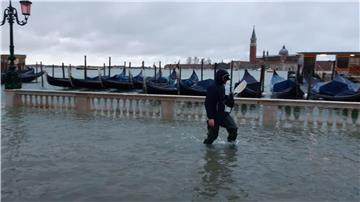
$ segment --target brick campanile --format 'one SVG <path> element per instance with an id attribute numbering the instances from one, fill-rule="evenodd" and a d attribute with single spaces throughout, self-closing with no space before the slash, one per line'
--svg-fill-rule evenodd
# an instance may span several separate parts
<path id="1" fill-rule="evenodd" d="M 256 62 L 256 45 L 257 47 L 256 41 L 255 26 L 254 26 L 251 38 L 250 48 L 250 52 L 249 59 L 250 63 L 255 64 Z"/>

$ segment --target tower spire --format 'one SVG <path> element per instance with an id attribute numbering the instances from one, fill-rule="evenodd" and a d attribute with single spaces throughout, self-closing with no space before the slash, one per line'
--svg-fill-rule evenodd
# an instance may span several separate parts
<path id="1" fill-rule="evenodd" d="M 256 43 L 256 38 L 257 40 L 255 30 L 255 26 L 254 24 L 251 38 L 251 42 L 254 43 Z"/>
<path id="2" fill-rule="evenodd" d="M 256 45 L 257 47 L 256 41 L 255 26 L 254 24 L 251 38 L 250 46 L 250 50 L 249 59 L 250 63 L 255 64 L 256 62 Z"/>

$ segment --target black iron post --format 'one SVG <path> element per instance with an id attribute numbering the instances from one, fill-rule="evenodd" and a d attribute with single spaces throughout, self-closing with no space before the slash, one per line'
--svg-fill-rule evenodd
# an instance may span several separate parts
<path id="1" fill-rule="evenodd" d="M 20 2 L 22 9 L 22 13 L 25 17 L 25 20 L 20 21 L 18 17 L 18 14 L 17 9 L 12 6 L 11 0 L 9 2 L 9 6 L 4 10 L 4 14 L 3 19 L 0 23 L 0 26 L 4 25 L 6 21 L 7 20 L 9 24 L 10 42 L 9 49 L 10 54 L 8 58 L 9 62 L 9 67 L 6 74 L 5 85 L 5 89 L 17 89 L 21 88 L 21 79 L 18 72 L 16 71 L 15 62 L 14 46 L 13 29 L 13 24 L 16 22 L 18 25 L 23 26 L 28 23 L 27 22 L 28 18 L 30 15 L 30 8 L 32 3 L 29 1 L 20 1 Z"/>

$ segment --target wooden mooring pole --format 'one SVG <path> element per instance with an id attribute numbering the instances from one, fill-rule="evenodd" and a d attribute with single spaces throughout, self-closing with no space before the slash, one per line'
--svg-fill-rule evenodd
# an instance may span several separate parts
<path id="1" fill-rule="evenodd" d="M 84 79 L 88 78 L 87 77 L 87 57 L 85 54 L 84 59 Z"/>
<path id="2" fill-rule="evenodd" d="M 62 63 L 62 75 L 64 79 L 65 77 L 65 72 L 64 67 L 64 63 Z"/>
<path id="3" fill-rule="evenodd" d="M 109 57 L 109 65 L 108 69 L 109 67 L 108 71 L 108 75 L 110 78 L 111 72 L 111 57 Z M 105 75 L 104 74 L 104 76 L 105 76 Z"/>
<path id="4" fill-rule="evenodd" d="M 44 82 L 43 73 L 41 76 L 41 85 L 43 89 L 44 87 Z M 40 62 L 40 71 L 43 72 L 43 69 L 42 62 Z"/>

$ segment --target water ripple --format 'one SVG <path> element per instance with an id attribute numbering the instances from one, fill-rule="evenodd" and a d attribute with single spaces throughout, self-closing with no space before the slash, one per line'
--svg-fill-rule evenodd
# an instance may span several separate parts
<path id="1" fill-rule="evenodd" d="M 272 128 L 248 126 L 243 125 L 239 127 L 239 135 L 236 144 L 226 144 L 226 131 L 221 129 L 219 137 L 211 147 L 204 146 L 202 142 L 206 135 L 206 127 L 203 122 L 166 121 L 147 119 L 137 119 L 115 118 L 90 114 L 80 114 L 63 111 L 19 108 L 11 110 L 2 109 L 2 201 L 185 201 L 255 201 L 259 200 L 288 201 L 359 201 L 360 133 L 354 129 L 330 128 L 305 128 L 298 126 Z"/>

